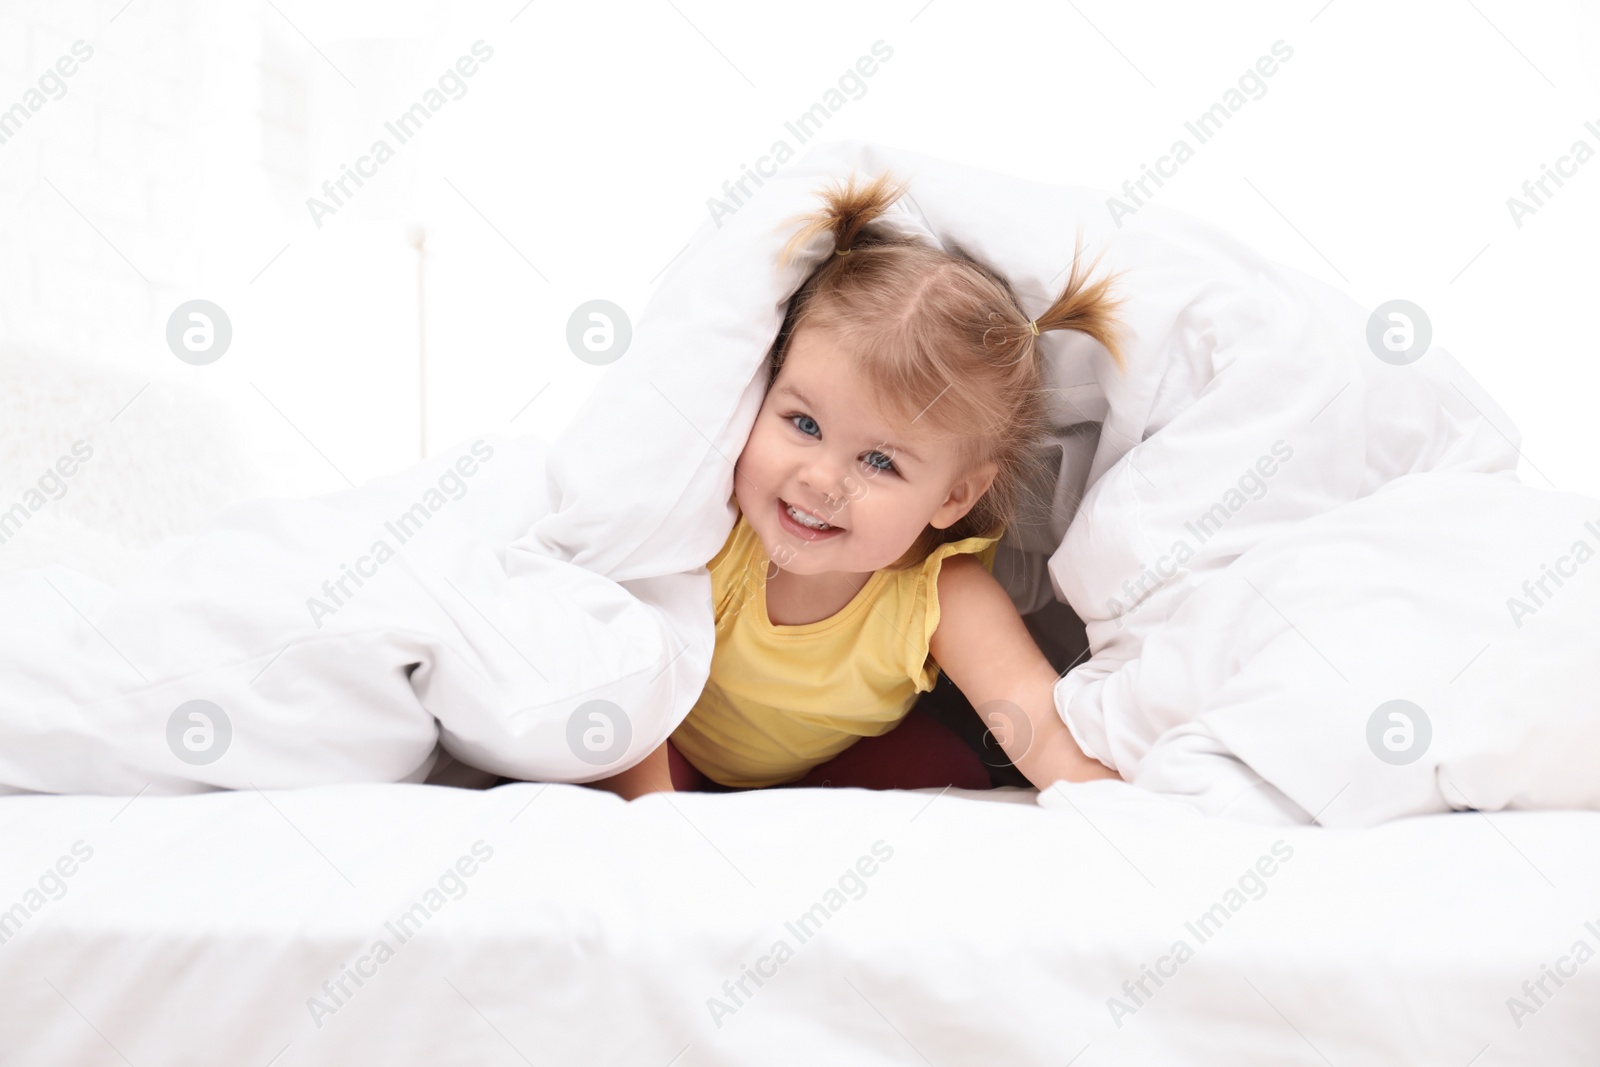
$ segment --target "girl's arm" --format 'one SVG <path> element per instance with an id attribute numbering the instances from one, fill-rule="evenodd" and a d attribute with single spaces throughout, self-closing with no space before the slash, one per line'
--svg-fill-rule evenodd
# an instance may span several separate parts
<path id="1" fill-rule="evenodd" d="M 637 765 L 616 775 L 588 783 L 592 787 L 612 792 L 629 801 L 652 792 L 674 792 L 667 755 L 667 742 L 663 742 L 659 747 Z"/>
<path id="2" fill-rule="evenodd" d="M 975 556 L 957 554 L 943 561 L 937 585 L 941 619 L 930 641 L 930 654 L 997 736 L 1012 763 L 1041 791 L 1062 779 L 1076 782 L 1121 776 L 1082 752 L 1057 712 L 1053 691 L 1059 676 L 1037 646 L 1006 591 Z M 1010 721 L 1016 715 L 1019 708 L 1024 721 Z"/>

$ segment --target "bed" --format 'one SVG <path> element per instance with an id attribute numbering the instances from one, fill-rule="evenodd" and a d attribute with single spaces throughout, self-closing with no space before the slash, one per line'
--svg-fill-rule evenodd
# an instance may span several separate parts
<path id="1" fill-rule="evenodd" d="M 0 1050 L 7 1065 L 634 1064 L 687 1067 L 760 1063 L 1101 1065 L 1594 1064 L 1600 1056 L 1600 962 L 1574 962 L 1578 946 L 1600 947 L 1600 813 L 1524 812 L 1427 815 L 1359 831 L 1263 826 L 1209 816 L 1117 781 L 989 793 L 792 790 L 651 797 L 632 803 L 581 786 L 518 784 L 483 790 L 406 783 L 167 797 L 9 797 L 0 800 L 8 847 L 1 859 Z"/>
<path id="2" fill-rule="evenodd" d="M 863 143 L 823 145 L 725 226 L 701 230 L 637 325 L 637 363 L 618 362 L 568 432 L 552 443 L 488 435 L 393 476 L 310 501 L 252 500 L 141 558 L 140 571 L 68 558 L 0 574 L 0 860 L 0 1064 L 751 1064 L 1596 1064 L 1600 1056 L 1600 777 L 1592 643 L 1600 586 L 1573 582 L 1510 635 L 1500 598 L 1549 558 L 1548 531 L 1578 530 L 1595 503 L 1516 482 L 1516 427 L 1442 349 L 1402 369 L 1365 350 L 1363 310 L 1191 220 L 1150 208 L 1118 236 L 1093 221 L 1096 191 L 1038 186 Z M 597 693 L 631 710 L 634 760 L 665 738 L 704 683 L 711 629 L 704 567 L 730 527 L 728 464 L 759 406 L 758 363 L 805 264 L 781 279 L 740 267 L 783 243 L 772 226 L 823 176 L 887 164 L 917 172 L 919 184 L 895 224 L 931 239 L 959 239 L 1010 274 L 1030 311 L 1045 304 L 1079 223 L 1135 275 L 1127 376 L 1080 337 L 1042 339 L 1060 393 L 1052 508 L 1003 544 L 996 571 L 1058 665 L 1062 716 L 1131 780 L 985 792 L 800 789 L 648 797 L 633 803 L 575 784 L 604 775 L 569 743 L 567 725 Z M 1181 573 L 1130 608 L 1114 598 L 1287 429 L 1299 456 Z M 306 597 L 450 478 L 460 490 L 361 595 L 308 615 Z M 1433 713 L 1434 746 L 1408 764 L 1384 761 L 1366 731 L 1377 699 L 1409 692 Z M 175 709 L 200 696 L 226 708 L 234 731 L 212 759 L 186 758 L 170 732 Z M 662 438 L 648 467 L 603 446 L 618 426 L 652 424 Z M 1059 608 L 1085 636 L 1075 651 L 1045 616 Z M 1319 673 L 1337 664 L 1353 698 Z"/>

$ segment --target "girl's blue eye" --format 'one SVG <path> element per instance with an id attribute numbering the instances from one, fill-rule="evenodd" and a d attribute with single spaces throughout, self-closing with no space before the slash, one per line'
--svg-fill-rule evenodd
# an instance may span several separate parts
<path id="1" fill-rule="evenodd" d="M 876 472 L 896 472 L 897 469 L 888 455 L 879 451 L 874 451 L 867 454 L 869 459 L 866 465 Z M 796 428 L 809 436 L 815 436 L 814 431 L 821 431 L 814 419 L 804 414 L 796 414 L 784 417 Z M 887 463 L 881 464 L 870 461 L 870 457 L 880 457 Z"/>

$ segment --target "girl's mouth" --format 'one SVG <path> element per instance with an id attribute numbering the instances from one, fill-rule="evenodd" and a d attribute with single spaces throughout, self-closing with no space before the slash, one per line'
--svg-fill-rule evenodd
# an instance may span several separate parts
<path id="1" fill-rule="evenodd" d="M 796 518 L 790 511 L 791 505 L 779 498 L 776 503 L 780 524 L 784 530 L 809 542 L 824 540 L 845 532 L 843 528 L 830 526 L 820 528 L 806 525 L 802 520 Z M 810 514 L 800 510 L 800 513 L 810 519 Z"/>

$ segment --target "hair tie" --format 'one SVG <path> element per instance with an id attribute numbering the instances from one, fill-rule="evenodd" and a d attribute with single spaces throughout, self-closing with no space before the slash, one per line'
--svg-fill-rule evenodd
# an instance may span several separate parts
<path id="1" fill-rule="evenodd" d="M 853 250 L 848 248 L 842 250 L 836 249 L 834 253 L 838 256 L 842 256 L 847 255 Z"/>
<path id="2" fill-rule="evenodd" d="M 1037 326 L 1036 320 L 1030 320 L 1028 325 L 1034 337 L 1039 337 L 1040 332 Z"/>

